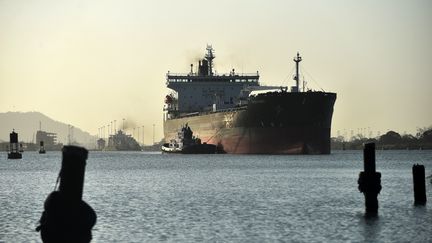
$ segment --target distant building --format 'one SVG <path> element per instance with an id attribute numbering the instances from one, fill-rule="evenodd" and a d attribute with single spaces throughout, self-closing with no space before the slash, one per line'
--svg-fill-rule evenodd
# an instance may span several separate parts
<path id="1" fill-rule="evenodd" d="M 57 135 L 56 133 L 52 133 L 39 130 L 38 130 L 36 134 L 36 144 L 40 144 L 41 141 L 43 141 L 46 147 L 47 146 L 52 146 L 56 144 L 57 144 Z"/>
<path id="2" fill-rule="evenodd" d="M 38 130 L 36 134 L 36 144 L 40 144 L 41 140 L 42 141 L 44 142 L 44 146 L 46 150 L 59 150 L 62 148 L 63 144 L 59 143 L 57 143 L 57 135 L 56 133 L 52 133 L 40 130 Z"/>

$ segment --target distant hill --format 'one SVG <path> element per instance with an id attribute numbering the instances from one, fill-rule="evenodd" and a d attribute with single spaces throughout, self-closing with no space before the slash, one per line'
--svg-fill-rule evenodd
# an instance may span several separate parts
<path id="1" fill-rule="evenodd" d="M 9 133 L 14 129 L 19 135 L 19 141 L 32 142 L 37 130 L 39 130 L 39 122 L 42 122 L 42 131 L 57 133 L 57 139 L 59 143 L 68 144 L 68 124 L 57 121 L 39 112 L 7 112 L 5 113 L 0 113 L 0 141 L 9 141 Z M 73 131 L 73 142 L 77 143 L 88 148 L 94 148 L 95 146 L 96 137 L 74 126 Z"/>

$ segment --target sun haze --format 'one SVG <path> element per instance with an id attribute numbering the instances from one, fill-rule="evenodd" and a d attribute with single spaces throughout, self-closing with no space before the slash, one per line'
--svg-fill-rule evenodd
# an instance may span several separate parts
<path id="1" fill-rule="evenodd" d="M 293 56 L 299 51 L 303 58 L 302 66 L 309 88 L 338 93 L 333 119 L 332 136 L 336 136 L 336 131 L 356 131 L 366 128 L 383 133 L 389 129 L 413 134 L 417 127 L 432 125 L 431 98 L 432 16 L 432 1 L 196 1 L 47 1 L 0 1 L 0 112 L 13 111 L 39 111 L 57 120 L 72 124 L 96 135 L 99 128 L 116 119 L 118 127 L 123 118 L 140 126 L 144 125 L 147 133 L 151 134 L 153 123 L 156 128 L 156 140 L 162 138 L 162 110 L 164 96 L 170 91 L 165 88 L 165 75 L 168 70 L 174 72 L 188 72 L 191 65 L 204 55 L 206 44 L 212 44 L 216 51 L 215 70 L 222 73 L 234 68 L 239 72 L 260 72 L 262 84 L 292 86 Z"/>

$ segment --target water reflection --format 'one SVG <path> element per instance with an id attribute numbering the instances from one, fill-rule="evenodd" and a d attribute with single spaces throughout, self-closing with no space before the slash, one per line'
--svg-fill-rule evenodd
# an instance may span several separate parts
<path id="1" fill-rule="evenodd" d="M 373 242 L 378 240 L 381 230 L 381 224 L 379 215 L 372 215 L 364 213 L 365 214 L 358 214 L 357 216 L 359 220 L 359 228 L 364 241 L 367 242 Z"/>

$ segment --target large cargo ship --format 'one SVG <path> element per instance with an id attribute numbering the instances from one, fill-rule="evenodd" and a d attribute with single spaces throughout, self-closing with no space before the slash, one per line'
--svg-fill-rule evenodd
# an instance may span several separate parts
<path id="1" fill-rule="evenodd" d="M 199 61 L 196 71 L 191 63 L 190 73 L 182 74 L 167 73 L 166 86 L 173 91 L 165 97 L 164 116 L 164 135 L 165 141 L 169 141 L 175 137 L 178 131 L 184 124 L 188 125 L 203 142 L 217 145 L 220 151 L 237 154 L 330 154 L 330 137 L 333 108 L 337 94 L 328 92 L 307 90 L 299 85 L 299 62 L 303 60 L 298 53 L 294 60 L 296 67 L 294 79 L 297 83 L 289 89 L 285 87 L 279 87 L 261 86 L 259 82 L 259 72 L 247 74 L 238 74 L 233 68 L 228 74 L 218 74 L 213 71 L 214 50 L 211 46 L 207 46 L 205 57 Z"/>
<path id="2" fill-rule="evenodd" d="M 128 135 L 121 130 L 119 130 L 114 134 L 109 136 L 108 140 L 108 144 L 109 145 L 105 146 L 105 141 L 103 140 L 98 143 L 100 144 L 99 149 L 101 149 L 107 151 L 141 151 L 141 148 L 138 142 L 130 135 Z"/>

